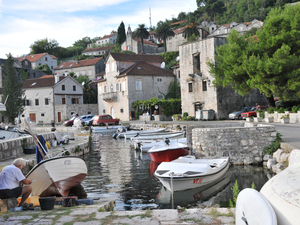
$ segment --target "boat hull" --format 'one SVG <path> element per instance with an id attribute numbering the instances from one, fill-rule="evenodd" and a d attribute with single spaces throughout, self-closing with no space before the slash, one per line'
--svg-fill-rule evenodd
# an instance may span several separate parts
<path id="1" fill-rule="evenodd" d="M 33 168 L 28 174 L 25 178 L 36 181 L 31 184 L 32 190 L 31 196 L 35 196 L 45 197 L 47 196 L 60 195 L 64 197 L 69 195 L 70 189 L 80 183 L 84 180 L 87 174 L 87 168 L 84 160 L 78 157 L 74 156 L 64 156 L 48 159 L 42 161 Z"/>
<path id="2" fill-rule="evenodd" d="M 189 152 L 187 148 L 180 148 L 176 149 L 171 149 L 154 152 L 149 152 L 149 154 L 151 158 L 151 160 L 157 163 L 165 162 L 169 162 L 176 159 L 181 156 L 184 156 L 189 154 Z"/>
<path id="3" fill-rule="evenodd" d="M 198 160 L 191 161 L 191 163 L 173 163 L 177 160 L 169 163 L 164 163 L 160 164 L 154 174 L 166 188 L 172 192 L 202 187 L 203 186 L 213 182 L 223 177 L 228 170 L 230 165 L 229 162 L 229 158 L 224 158 L 224 162 L 219 165 L 218 168 L 213 169 L 209 168 L 209 172 L 206 172 L 206 167 L 210 164 L 206 163 L 204 167 L 203 172 L 198 171 L 194 172 L 192 167 L 196 168 L 200 168 L 202 164 L 192 163 Z M 177 170 L 177 172 L 170 169 L 166 166 L 172 165 L 172 163 Z M 183 169 L 182 173 L 178 174 L 178 170 L 180 170 Z M 186 165 L 188 169 L 184 170 Z M 180 157 L 180 159 L 186 157 Z M 209 162 L 211 160 L 206 160 Z"/>

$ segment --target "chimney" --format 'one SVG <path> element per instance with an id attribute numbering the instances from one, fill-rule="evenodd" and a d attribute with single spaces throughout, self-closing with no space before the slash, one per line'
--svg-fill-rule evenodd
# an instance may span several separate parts
<path id="1" fill-rule="evenodd" d="M 55 74 L 57 75 L 54 75 L 55 79 L 55 83 L 58 83 L 59 79 L 59 74 Z"/>
<path id="2" fill-rule="evenodd" d="M 77 58 L 76 60 L 76 64 L 79 64 L 79 60 Z"/>

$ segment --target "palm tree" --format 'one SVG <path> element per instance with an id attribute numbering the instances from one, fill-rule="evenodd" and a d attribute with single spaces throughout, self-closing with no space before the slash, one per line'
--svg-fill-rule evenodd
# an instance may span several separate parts
<path id="1" fill-rule="evenodd" d="M 186 25 L 183 31 L 183 34 L 186 39 L 188 39 L 190 36 L 195 35 L 195 37 L 199 37 L 200 36 L 200 32 L 199 31 L 196 23 L 188 23 L 188 25 Z"/>
<path id="2" fill-rule="evenodd" d="M 165 53 L 167 50 L 166 41 L 168 37 L 172 37 L 176 35 L 175 34 L 170 25 L 171 24 L 165 23 L 161 24 L 163 25 L 157 27 L 156 32 L 157 38 L 161 39 L 164 41 Z"/>
<path id="3" fill-rule="evenodd" d="M 146 27 L 145 29 L 145 24 L 140 24 L 137 26 L 139 26 L 135 31 L 134 37 L 136 38 L 140 38 L 141 40 L 142 46 L 142 50 L 144 53 L 144 46 L 143 39 L 145 39 L 149 37 L 149 32 L 148 32 Z"/>

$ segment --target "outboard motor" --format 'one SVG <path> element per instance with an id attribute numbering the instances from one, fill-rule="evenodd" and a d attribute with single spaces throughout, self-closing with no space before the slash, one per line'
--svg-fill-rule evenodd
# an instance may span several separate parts
<path id="1" fill-rule="evenodd" d="M 169 138 L 165 138 L 165 140 L 164 140 L 167 145 L 169 145 L 170 141 Z"/>
<path id="2" fill-rule="evenodd" d="M 114 133 L 112 137 L 115 138 L 117 138 L 118 134 L 116 133 Z"/>

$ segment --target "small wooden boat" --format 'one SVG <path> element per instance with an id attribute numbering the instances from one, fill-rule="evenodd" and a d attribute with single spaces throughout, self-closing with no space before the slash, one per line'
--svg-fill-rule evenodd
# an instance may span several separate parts
<path id="1" fill-rule="evenodd" d="M 69 195 L 70 189 L 80 183 L 84 180 L 87 174 L 87 168 L 84 160 L 79 157 L 75 156 L 60 156 L 62 157 L 57 157 L 43 160 L 35 166 L 33 168 L 27 175 L 26 178 L 30 180 L 36 180 L 31 184 L 32 190 L 31 196 L 38 196 L 42 197 L 60 195 L 64 197 Z"/>
<path id="2" fill-rule="evenodd" d="M 300 218 L 300 200 L 299 202 L 300 190 L 299 188 L 300 184 L 300 166 L 299 162 L 289 166 L 266 182 L 260 191 L 260 192 L 268 201 L 276 213 L 277 221 L 279 225 L 294 224 L 299 224 Z"/>
<path id="3" fill-rule="evenodd" d="M 166 138 L 174 138 L 185 134 L 185 132 L 164 132 L 166 133 L 151 135 L 152 134 L 146 135 L 135 137 L 130 137 L 131 141 L 142 140 L 160 139 L 162 140 Z"/>
<path id="4" fill-rule="evenodd" d="M 166 130 L 166 128 L 160 128 L 158 129 L 141 130 L 132 130 L 124 132 L 117 132 L 118 135 L 116 136 L 119 138 L 126 138 L 128 139 L 132 137 L 141 136 L 157 133 L 158 133 L 162 132 Z"/>
<path id="5" fill-rule="evenodd" d="M 189 154 L 188 146 L 185 144 L 177 142 L 173 142 L 175 143 L 171 143 L 163 145 L 158 145 L 151 148 L 148 152 L 150 156 L 152 161 L 160 163 L 161 162 L 168 162 L 176 159 L 181 156 L 184 156 Z"/>
<path id="6" fill-rule="evenodd" d="M 165 140 L 162 141 L 158 140 L 157 141 L 153 141 L 149 143 L 137 142 L 139 146 L 139 149 L 143 152 L 148 152 L 152 147 L 157 146 L 167 146 L 166 142 L 165 141 Z M 181 138 L 179 139 L 170 139 L 170 142 L 168 143 L 177 143 L 175 142 L 185 144 L 187 143 L 187 139 L 185 138 Z"/>
<path id="7" fill-rule="evenodd" d="M 263 225 L 277 225 L 276 215 L 272 207 L 266 198 L 259 192 L 254 189 L 248 188 L 242 190 L 239 194 L 237 198 L 236 207 L 236 214 L 235 219 L 236 225 L 244 225 L 248 224 Z M 287 222 L 283 224 L 288 224 Z"/>
<path id="8" fill-rule="evenodd" d="M 227 171 L 229 167 L 229 157 L 224 157 L 216 159 L 197 159 L 193 156 L 189 155 L 190 156 L 179 157 L 178 159 L 168 162 L 162 162 L 157 168 L 154 174 L 167 189 L 171 191 L 177 191 L 200 187 L 213 182 L 223 176 Z"/>

